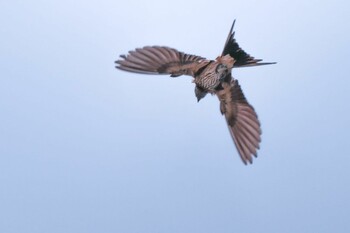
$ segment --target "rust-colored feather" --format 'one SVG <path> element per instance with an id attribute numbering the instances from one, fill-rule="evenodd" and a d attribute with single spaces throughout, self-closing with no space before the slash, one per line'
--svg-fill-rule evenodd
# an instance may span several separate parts
<path id="1" fill-rule="evenodd" d="M 116 61 L 116 68 L 127 71 L 131 72 L 147 74 L 170 74 L 174 77 L 181 75 L 189 75 L 194 76 L 194 74 L 197 70 L 205 65 L 209 61 L 202 57 L 183 53 L 176 50 L 168 47 L 154 46 L 148 46 L 136 49 L 135 51 L 130 51 L 128 55 L 121 55 L 122 60 Z"/>
<path id="2" fill-rule="evenodd" d="M 256 113 L 254 109 L 248 102 L 245 97 L 237 80 L 233 80 L 229 83 L 222 83 L 222 89 L 216 93 L 220 101 L 221 107 L 221 113 L 225 116 L 228 126 L 229 130 L 237 149 L 240 156 L 242 160 L 245 164 L 252 163 L 252 155 L 256 157 L 259 147 L 261 131 L 260 124 Z"/>

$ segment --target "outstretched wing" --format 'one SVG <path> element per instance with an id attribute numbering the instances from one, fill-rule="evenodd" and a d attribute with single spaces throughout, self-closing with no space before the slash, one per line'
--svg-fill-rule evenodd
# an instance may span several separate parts
<path id="1" fill-rule="evenodd" d="M 256 59 L 250 55 L 240 48 L 234 37 L 235 33 L 233 30 L 235 22 L 235 20 L 234 20 L 229 33 L 223 50 L 222 55 L 223 56 L 228 54 L 235 59 L 235 63 L 234 66 L 237 67 L 256 66 L 260 65 L 264 65 L 275 64 L 275 62 L 268 63 L 266 62 L 262 62 L 261 63 L 262 59 Z"/>
<path id="2" fill-rule="evenodd" d="M 231 83 L 223 83 L 222 85 L 223 89 L 219 90 L 216 94 L 218 95 L 220 102 L 220 109 L 222 114 L 225 115 L 229 130 L 237 149 L 240 156 L 242 160 L 246 165 L 248 162 L 252 163 L 252 155 L 257 156 L 257 151 L 259 148 L 259 144 L 261 140 L 261 132 L 260 123 L 258 119 L 257 115 L 254 109 L 248 102 L 245 97 L 237 80 L 232 80 Z"/>
<path id="3" fill-rule="evenodd" d="M 182 75 L 189 75 L 194 76 L 195 72 L 202 67 L 206 65 L 209 61 L 202 57 L 183 53 L 176 50 L 168 47 L 154 46 L 148 46 L 136 49 L 135 51 L 130 51 L 128 55 L 121 55 L 122 60 L 116 60 L 116 68 L 126 71 L 145 74 L 171 74 L 172 77 L 176 77 Z"/>

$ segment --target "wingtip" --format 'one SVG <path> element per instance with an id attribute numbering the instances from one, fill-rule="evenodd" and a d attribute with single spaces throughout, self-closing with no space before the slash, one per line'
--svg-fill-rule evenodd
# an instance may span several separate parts
<path id="1" fill-rule="evenodd" d="M 253 164 L 253 162 L 252 158 L 248 159 L 248 158 L 243 159 L 242 157 L 242 161 L 245 166 L 247 166 Z"/>
<path id="2" fill-rule="evenodd" d="M 122 70 L 120 66 L 121 66 L 120 61 L 121 63 L 121 60 L 117 60 L 113 63 L 115 63 L 115 68 L 121 70 Z"/>

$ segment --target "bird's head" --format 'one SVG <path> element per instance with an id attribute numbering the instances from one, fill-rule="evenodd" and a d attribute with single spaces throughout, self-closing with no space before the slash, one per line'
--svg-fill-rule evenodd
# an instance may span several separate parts
<path id="1" fill-rule="evenodd" d="M 208 92 L 207 92 L 202 88 L 196 85 L 195 90 L 195 94 L 197 98 L 197 102 L 198 102 L 203 98 L 205 97 Z"/>

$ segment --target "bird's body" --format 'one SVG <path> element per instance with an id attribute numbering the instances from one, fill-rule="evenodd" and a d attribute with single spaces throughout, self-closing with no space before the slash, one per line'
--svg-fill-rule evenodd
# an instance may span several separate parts
<path id="1" fill-rule="evenodd" d="M 243 51 L 238 45 L 234 38 L 233 23 L 225 44 L 222 55 L 213 60 L 208 60 L 202 57 L 183 53 L 169 47 L 155 46 L 148 46 L 129 52 L 128 56 L 122 55 L 123 60 L 116 61 L 118 69 L 135 73 L 150 74 L 169 74 L 173 77 L 177 77 L 181 75 L 188 75 L 193 77 L 193 83 L 195 83 L 195 94 L 198 101 L 203 98 L 208 93 L 217 95 L 220 101 L 220 111 L 225 116 L 228 126 L 231 135 L 242 160 L 245 164 L 248 162 L 252 163 L 252 155 L 257 156 L 257 149 L 259 149 L 261 130 L 259 121 L 253 107 L 247 101 L 239 85 L 237 80 L 233 79 L 231 72 L 231 68 L 272 64 L 274 63 L 262 63 L 260 59 L 256 59 Z"/>
<path id="2" fill-rule="evenodd" d="M 221 82 L 225 81 L 225 79 L 228 73 L 230 73 L 234 63 L 234 59 L 228 55 L 227 55 L 223 57 L 218 57 L 215 61 L 211 61 L 207 63 L 200 72 L 195 73 L 194 79 L 194 83 L 199 87 L 209 92 L 215 92 L 215 90 L 219 85 Z"/>

